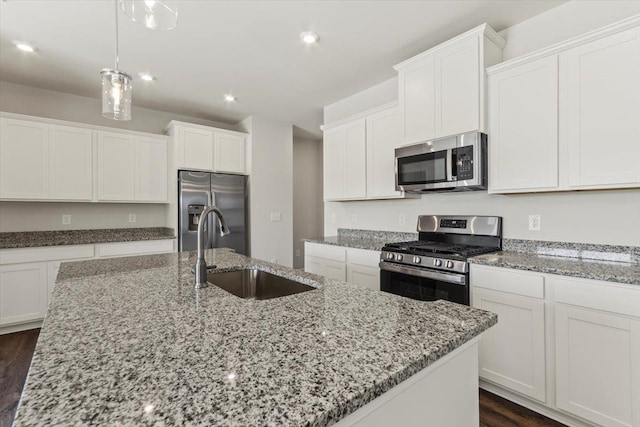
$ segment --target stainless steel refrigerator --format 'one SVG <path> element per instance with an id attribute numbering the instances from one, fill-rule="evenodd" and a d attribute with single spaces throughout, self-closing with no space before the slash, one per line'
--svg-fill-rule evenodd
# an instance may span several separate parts
<path id="1" fill-rule="evenodd" d="M 197 228 L 200 215 L 205 207 L 213 204 L 220 209 L 231 232 L 228 236 L 221 237 L 219 231 L 216 215 L 209 215 L 205 230 L 205 248 L 220 248 L 225 247 L 233 249 L 240 254 L 247 255 L 248 243 L 247 226 L 248 222 L 247 207 L 247 176 L 190 171 L 178 171 L 178 214 L 179 234 L 178 244 L 179 251 L 197 250 Z"/>

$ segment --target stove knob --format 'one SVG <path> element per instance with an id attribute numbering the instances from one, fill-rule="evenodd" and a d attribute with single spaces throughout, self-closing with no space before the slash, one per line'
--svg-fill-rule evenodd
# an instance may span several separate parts
<path id="1" fill-rule="evenodd" d="M 442 266 L 442 260 L 438 259 L 434 259 L 434 263 L 433 261 L 434 266 L 438 267 Z"/>
<path id="2" fill-rule="evenodd" d="M 398 261 L 402 261 L 403 259 L 403 255 L 399 254 L 396 256 L 396 260 Z"/>
<path id="3" fill-rule="evenodd" d="M 389 260 L 393 260 L 395 258 L 393 253 L 387 253 L 386 258 Z"/>
<path id="4" fill-rule="evenodd" d="M 447 261 L 446 263 L 446 267 L 449 268 L 453 268 L 454 264 L 453 261 Z"/>
<path id="5" fill-rule="evenodd" d="M 417 256 L 416 255 L 413 259 L 413 263 L 416 264 L 420 264 L 421 262 L 421 258 Z"/>

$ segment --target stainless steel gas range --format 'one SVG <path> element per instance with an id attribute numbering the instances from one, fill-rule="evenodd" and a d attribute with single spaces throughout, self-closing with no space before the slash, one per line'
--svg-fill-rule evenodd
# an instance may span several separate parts
<path id="1" fill-rule="evenodd" d="M 472 256 L 502 250 L 502 218 L 493 216 L 447 216 L 421 215 L 418 219 L 419 240 L 413 241 L 387 244 L 382 249 L 380 265 L 380 290 L 415 299 L 427 301 L 443 299 L 462 304 L 469 305 L 469 269 L 467 259 Z"/>

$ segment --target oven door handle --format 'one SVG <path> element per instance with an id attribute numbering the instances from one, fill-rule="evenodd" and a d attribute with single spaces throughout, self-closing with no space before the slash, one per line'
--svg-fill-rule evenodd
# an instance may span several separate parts
<path id="1" fill-rule="evenodd" d="M 467 285 L 466 275 L 452 274 L 442 272 L 438 272 L 431 270 L 427 270 L 419 268 L 405 266 L 386 262 L 387 261 L 382 261 L 378 264 L 381 270 L 399 273 L 414 276 L 432 279 L 454 284 L 465 286 Z"/>

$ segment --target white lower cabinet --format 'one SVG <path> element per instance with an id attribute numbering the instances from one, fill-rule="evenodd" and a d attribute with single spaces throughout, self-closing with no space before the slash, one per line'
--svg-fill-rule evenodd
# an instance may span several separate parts
<path id="1" fill-rule="evenodd" d="M 314 274 L 337 280 L 344 281 L 368 287 L 375 290 L 379 290 L 379 269 L 378 265 L 380 252 L 375 251 L 305 242 L 305 271 Z"/>
<path id="2" fill-rule="evenodd" d="M 37 327 L 45 316 L 61 263 L 99 258 L 174 252 L 174 239 L 159 240 L 113 243 L 93 245 L 79 245 L 7 249 L 0 250 L 0 334 L 14 332 Z"/>
<path id="3" fill-rule="evenodd" d="M 472 264 L 470 274 L 472 293 L 472 306 L 498 313 L 498 324 L 485 333 L 480 348 L 480 370 L 481 386 L 570 425 L 596 425 L 622 427 L 640 426 L 640 287 L 631 285 L 492 267 Z"/>

